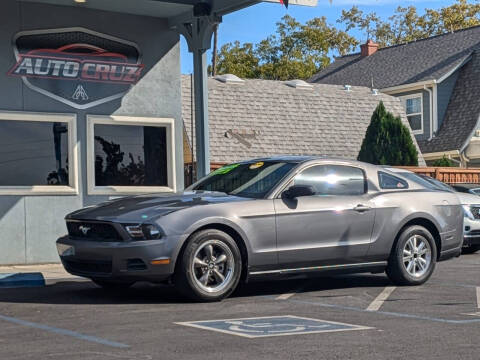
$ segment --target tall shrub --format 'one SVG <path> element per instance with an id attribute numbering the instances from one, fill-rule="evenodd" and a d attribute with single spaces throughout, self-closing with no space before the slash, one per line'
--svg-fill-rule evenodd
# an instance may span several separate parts
<path id="1" fill-rule="evenodd" d="M 358 160 L 378 165 L 407 166 L 418 166 L 418 153 L 414 144 L 409 130 L 402 122 L 400 117 L 396 117 L 385 109 L 383 102 L 380 102 L 373 114 L 358 156 Z"/>

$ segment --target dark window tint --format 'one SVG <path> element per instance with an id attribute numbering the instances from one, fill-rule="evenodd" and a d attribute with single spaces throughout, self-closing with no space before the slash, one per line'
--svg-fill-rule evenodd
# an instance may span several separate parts
<path id="1" fill-rule="evenodd" d="M 68 185 L 68 127 L 67 123 L 51 122 L 0 120 L 0 186 L 17 186 Z"/>
<path id="2" fill-rule="evenodd" d="M 312 167 L 305 170 L 296 176 L 294 180 L 294 185 L 308 185 L 313 186 L 316 195 L 358 195 L 366 193 L 366 185 L 364 172 L 360 169 L 355 167 L 336 165 L 322 165 Z"/>
<path id="3" fill-rule="evenodd" d="M 162 127 L 119 125 L 106 125 L 96 124 L 94 128 L 95 152 L 95 186 L 168 186 L 166 128 Z"/>
<path id="4" fill-rule="evenodd" d="M 189 190 L 217 191 L 239 196 L 253 198 L 262 198 L 273 189 L 296 164 L 292 163 L 278 162 L 270 162 L 266 161 L 264 162 L 231 164 L 223 167 L 213 172 L 206 177 L 190 187 Z"/>
<path id="5" fill-rule="evenodd" d="M 408 188 L 408 183 L 404 180 L 392 175 L 383 172 L 379 172 L 378 174 L 380 187 L 383 189 L 403 189 Z"/>

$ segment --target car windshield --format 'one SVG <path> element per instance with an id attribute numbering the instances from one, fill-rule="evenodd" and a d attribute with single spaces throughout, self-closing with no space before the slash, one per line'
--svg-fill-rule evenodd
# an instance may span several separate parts
<path id="1" fill-rule="evenodd" d="M 216 191 L 238 196 L 252 198 L 262 198 L 274 188 L 285 176 L 289 171 L 297 165 L 296 163 L 273 161 L 259 161 L 254 162 L 230 164 L 214 171 L 207 176 L 191 186 L 186 190 L 193 190 Z"/>
<path id="2" fill-rule="evenodd" d="M 420 175 L 412 172 L 402 172 L 398 174 L 411 181 L 415 182 L 420 185 L 432 190 L 449 191 L 454 191 L 451 187 L 441 182 L 430 177 L 424 175 Z"/>

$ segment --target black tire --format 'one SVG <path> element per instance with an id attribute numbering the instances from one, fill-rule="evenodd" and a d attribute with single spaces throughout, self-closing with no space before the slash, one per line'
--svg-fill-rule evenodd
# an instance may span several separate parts
<path id="1" fill-rule="evenodd" d="M 428 230 L 422 226 L 414 225 L 403 229 L 397 241 L 392 250 L 386 271 L 387 275 L 392 282 L 397 285 L 403 285 L 414 286 L 424 284 L 431 276 L 435 268 L 437 257 L 437 248 L 434 238 Z M 430 252 L 430 259 L 424 270 L 418 272 L 417 276 L 413 276 L 407 269 L 408 265 L 405 265 L 404 260 L 404 249 L 409 248 L 407 242 L 414 238 L 415 236 L 416 241 L 426 241 L 425 245 L 428 244 Z M 420 269 L 416 262 L 421 260 L 417 259 L 420 257 L 425 260 L 426 259 L 422 256 L 412 254 L 412 260 L 414 261 L 413 270 L 414 274 L 416 269 Z M 409 260 L 407 264 L 411 264 Z"/>
<path id="2" fill-rule="evenodd" d="M 242 271 L 242 260 L 240 251 L 235 241 L 227 233 L 214 229 L 206 229 L 193 234 L 190 238 L 183 252 L 179 257 L 173 279 L 175 286 L 181 294 L 193 300 L 206 302 L 219 301 L 229 296 L 235 290 L 239 283 Z M 219 285 L 219 289 L 214 291 L 215 285 L 208 291 L 204 290 L 208 287 L 208 282 L 212 280 L 217 282 L 217 279 L 207 275 L 207 284 L 201 285 L 199 277 L 207 272 L 214 271 L 204 267 L 196 268 L 194 265 L 195 257 L 200 257 L 204 250 L 209 244 L 213 245 L 214 253 L 219 254 L 219 250 L 224 250 L 228 253 L 226 256 L 228 260 L 222 269 L 225 281 Z"/>
<path id="3" fill-rule="evenodd" d="M 480 245 L 469 245 L 462 248 L 462 254 L 473 254 L 480 250 Z"/>
<path id="4" fill-rule="evenodd" d="M 94 278 L 96 279 L 92 279 L 93 282 L 100 287 L 106 290 L 115 291 L 125 290 L 131 287 L 134 283 L 135 282 L 117 282 L 109 280 L 99 279 Z"/>

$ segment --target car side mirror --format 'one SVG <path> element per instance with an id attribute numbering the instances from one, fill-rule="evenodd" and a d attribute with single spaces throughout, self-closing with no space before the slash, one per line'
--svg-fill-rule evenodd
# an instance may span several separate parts
<path id="1" fill-rule="evenodd" d="M 299 197 L 315 195 L 315 191 L 313 187 L 309 185 L 294 185 L 292 186 L 282 193 L 282 198 L 290 199 L 294 199 Z"/>

